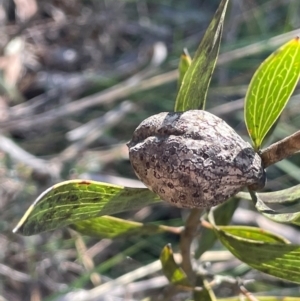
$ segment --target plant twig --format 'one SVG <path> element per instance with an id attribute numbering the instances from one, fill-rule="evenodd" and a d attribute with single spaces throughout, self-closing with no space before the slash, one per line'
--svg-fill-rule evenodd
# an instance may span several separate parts
<path id="1" fill-rule="evenodd" d="M 29 275 L 22 272 L 16 270 L 8 266 L 1 263 L 0 264 L 0 275 L 7 277 L 15 281 L 17 281 L 23 283 L 29 283 L 31 280 L 32 282 L 32 277 Z M 1 301 L 1 297 L 0 299 Z"/>
<path id="2" fill-rule="evenodd" d="M 125 287 L 127 285 L 134 282 L 136 280 L 144 277 L 158 272 L 161 268 L 161 264 L 160 260 L 156 261 L 135 270 L 129 272 L 115 279 L 100 285 L 90 290 L 81 290 L 77 292 L 72 292 L 72 294 L 68 296 L 68 294 L 64 296 L 64 299 L 61 297 L 55 300 L 62 300 L 67 301 L 71 300 L 84 301 L 90 301 L 94 300 L 99 299 L 99 297 L 109 293 L 110 297 L 114 289 L 121 286 Z"/>
<path id="3" fill-rule="evenodd" d="M 81 235 L 71 229 L 69 229 L 69 231 L 71 235 L 75 240 L 75 244 L 78 254 L 81 259 L 82 263 L 86 270 L 87 271 L 89 272 L 93 270 L 95 266 L 94 265 L 93 259 L 87 255 L 87 249 Z M 100 275 L 94 272 L 90 274 L 90 279 L 91 281 L 95 287 L 101 284 L 101 279 Z"/>
<path id="4" fill-rule="evenodd" d="M 181 234 L 180 243 L 180 247 L 182 258 L 182 267 L 185 272 L 190 280 L 190 281 L 194 282 L 196 276 L 194 272 L 192 267 L 191 256 L 191 245 L 194 238 L 196 234 L 199 224 L 199 220 L 203 211 L 203 209 L 192 209 L 186 221 L 185 226 Z"/>
<path id="5" fill-rule="evenodd" d="M 299 151 L 300 151 L 300 131 L 297 131 L 297 132 L 275 143 L 263 150 L 262 149 L 261 156 L 262 160 L 265 168 L 278 162 L 294 154 Z"/>
<path id="6" fill-rule="evenodd" d="M 246 298 L 250 301 L 260 301 L 250 293 L 243 285 L 239 285 L 240 290 L 243 295 L 247 297 Z"/>
<path id="7" fill-rule="evenodd" d="M 0 134 L 0 150 L 8 154 L 12 159 L 16 161 L 24 164 L 32 168 L 38 175 L 43 176 L 49 176 L 53 179 L 59 179 L 59 167 L 46 160 L 41 159 L 33 155 L 22 148 L 16 144 L 13 140 L 6 137 Z"/>
<path id="8" fill-rule="evenodd" d="M 70 132 L 69 133 L 69 139 L 70 137 L 70 133 L 73 140 L 79 140 L 76 141 L 61 152 L 55 159 L 57 161 L 61 163 L 65 163 L 72 160 L 77 157 L 79 153 L 86 149 L 88 145 L 89 145 L 102 136 L 104 131 L 112 127 L 122 120 L 125 116 L 135 108 L 134 104 L 129 101 L 124 101 L 118 106 L 104 115 L 87 123 L 84 125 Z"/>

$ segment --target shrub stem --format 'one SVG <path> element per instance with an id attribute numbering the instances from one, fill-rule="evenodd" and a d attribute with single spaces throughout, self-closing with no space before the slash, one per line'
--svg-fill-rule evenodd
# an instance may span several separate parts
<path id="1" fill-rule="evenodd" d="M 296 153 L 296 152 L 300 151 L 300 131 L 297 131 L 297 132 L 271 145 L 265 149 L 261 151 L 261 157 L 265 168 L 278 162 Z"/>
<path id="2" fill-rule="evenodd" d="M 182 232 L 181 233 L 180 243 L 180 247 L 182 258 L 182 267 L 191 282 L 194 282 L 196 278 L 196 275 L 194 271 L 192 266 L 191 255 L 191 245 L 194 238 L 196 234 L 199 224 L 199 220 L 203 211 L 203 209 L 192 209 L 186 221 L 185 226 Z"/>

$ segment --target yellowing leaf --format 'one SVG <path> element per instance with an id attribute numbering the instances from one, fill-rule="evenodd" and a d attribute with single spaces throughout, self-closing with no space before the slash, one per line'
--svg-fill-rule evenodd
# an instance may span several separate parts
<path id="1" fill-rule="evenodd" d="M 99 216 L 107 215 L 121 212 L 140 208 L 159 201 L 157 195 L 147 189 L 139 188 L 131 188 L 93 181 L 79 180 L 72 180 L 59 183 L 51 187 L 41 194 L 29 208 L 13 232 L 19 232 L 24 235 L 31 235 L 46 231 L 52 230 L 72 224 L 79 221 Z"/>
<path id="2" fill-rule="evenodd" d="M 80 221 L 73 224 L 69 226 L 82 234 L 95 237 L 106 238 L 112 238 L 128 236 L 145 235 L 153 235 L 161 233 L 168 232 L 179 234 L 178 228 L 161 225 L 149 224 L 144 224 L 139 222 L 131 221 L 126 220 L 110 216 L 103 216 L 94 218 Z"/>
<path id="3" fill-rule="evenodd" d="M 162 264 L 162 269 L 164 273 L 164 274 L 171 283 L 175 285 L 178 285 L 186 287 L 191 287 L 191 285 L 188 280 L 187 276 L 183 270 L 175 261 L 173 252 L 170 243 L 163 248 L 163 249 L 160 256 L 160 260 Z"/>

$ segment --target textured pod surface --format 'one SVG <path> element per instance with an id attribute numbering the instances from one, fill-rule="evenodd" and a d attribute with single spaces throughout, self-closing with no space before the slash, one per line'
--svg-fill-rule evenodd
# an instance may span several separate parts
<path id="1" fill-rule="evenodd" d="M 150 189 L 159 195 L 162 199 L 171 203 L 175 206 L 193 208 L 211 207 L 221 203 L 238 192 L 244 187 L 250 185 L 262 188 L 265 182 L 265 175 L 260 156 L 254 151 L 250 144 L 246 142 L 223 120 L 208 112 L 199 110 L 192 110 L 178 113 L 161 113 L 145 119 L 136 129 L 131 140 L 128 144 L 130 161 L 139 179 Z"/>

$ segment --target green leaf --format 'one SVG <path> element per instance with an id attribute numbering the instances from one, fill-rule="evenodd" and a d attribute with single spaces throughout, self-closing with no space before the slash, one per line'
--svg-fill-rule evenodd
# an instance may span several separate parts
<path id="1" fill-rule="evenodd" d="M 234 236 L 238 238 L 239 237 L 243 239 L 246 239 L 260 241 L 272 243 L 284 243 L 286 244 L 290 242 L 284 238 L 280 236 L 260 228 L 253 227 L 247 226 L 218 226 L 218 228 L 224 231 L 228 234 Z"/>
<path id="2" fill-rule="evenodd" d="M 269 207 L 256 192 L 250 191 L 251 196 L 253 201 L 254 201 L 256 209 L 265 216 L 270 219 L 277 222 L 284 223 L 288 223 L 298 225 L 300 225 L 300 212 L 298 211 L 293 211 L 291 212 L 292 207 L 286 206 L 288 207 L 282 207 L 281 209 L 275 210 Z M 289 212 L 284 212 L 285 210 L 289 210 Z M 298 206 L 299 208 L 299 203 Z"/>
<path id="3" fill-rule="evenodd" d="M 131 188 L 93 181 L 79 180 L 72 180 L 70 181 L 62 182 L 51 187 L 41 194 L 29 208 L 13 231 L 14 232 L 19 232 L 24 235 L 31 235 L 52 230 L 72 224 L 79 221 L 105 215 L 107 215 L 140 208 L 160 201 L 157 195 L 147 189 L 139 188 Z"/>
<path id="4" fill-rule="evenodd" d="M 110 216 L 103 216 L 81 221 L 74 224 L 70 225 L 71 228 L 84 235 L 102 238 L 112 238 L 128 236 L 147 235 L 153 235 L 161 233 L 170 232 L 175 234 L 179 234 L 178 228 L 161 225 L 149 224 L 145 224 L 141 223 L 122 219 Z"/>
<path id="5" fill-rule="evenodd" d="M 292 187 L 278 191 L 269 192 L 257 193 L 257 194 L 263 201 L 265 203 L 269 205 L 276 206 L 276 205 L 281 206 L 278 208 L 285 208 L 296 207 L 300 210 L 300 184 L 299 184 Z M 251 200 L 251 197 L 249 193 L 244 192 L 240 192 L 235 196 L 249 200 Z"/>
<path id="6" fill-rule="evenodd" d="M 163 249 L 160 256 L 160 260 L 162 265 L 162 269 L 164 274 L 167 278 L 172 284 L 187 287 L 191 287 L 191 285 L 188 280 L 187 276 L 183 270 L 175 261 L 173 252 L 170 243 L 163 248 Z"/>
<path id="7" fill-rule="evenodd" d="M 236 257 L 253 268 L 273 276 L 293 282 L 300 283 L 300 246 L 296 245 L 290 244 L 283 238 L 262 229 L 253 227 L 226 226 L 220 227 L 214 224 L 212 212 L 209 217 L 210 222 L 212 223 L 219 238 L 223 245 Z"/>
<path id="8" fill-rule="evenodd" d="M 298 37 L 287 43 L 277 50 L 264 61 L 256 71 L 250 83 L 245 100 L 245 118 L 247 129 L 256 150 L 260 149 L 264 138 L 282 112 L 295 88 L 299 79 L 300 73 L 300 44 Z"/>
<path id="9" fill-rule="evenodd" d="M 178 87 L 178 89 L 180 89 L 183 79 L 187 71 L 191 64 L 191 60 L 192 61 L 187 49 L 185 48 L 180 58 L 178 69 L 179 69 Z"/>
<path id="10" fill-rule="evenodd" d="M 239 203 L 239 199 L 237 198 L 233 198 L 225 202 L 218 206 L 214 209 L 214 215 L 215 221 L 217 225 L 226 225 L 230 222 L 233 215 Z M 212 248 L 217 239 L 217 237 L 214 231 L 210 229 L 205 227 L 201 227 L 199 238 L 199 244 L 197 249 L 195 253 L 195 258 L 198 258 L 197 259 L 208 250 Z"/>
<path id="11" fill-rule="evenodd" d="M 213 71 L 215 67 L 216 61 L 218 56 L 225 14 L 228 2 L 228 0 L 222 0 L 198 48 L 190 66 L 185 75 L 178 94 L 175 105 L 175 111 L 185 111 L 193 109 L 204 109 L 205 107 L 206 98 Z"/>
<path id="12" fill-rule="evenodd" d="M 258 193 L 250 190 L 250 194 L 248 193 L 240 192 L 235 196 L 245 199 L 250 200 L 252 199 L 258 211 L 268 218 L 274 221 L 282 223 L 288 223 L 298 225 L 300 225 L 300 185 L 295 185 L 295 186 L 285 189 L 278 191 L 272 192 Z"/>

